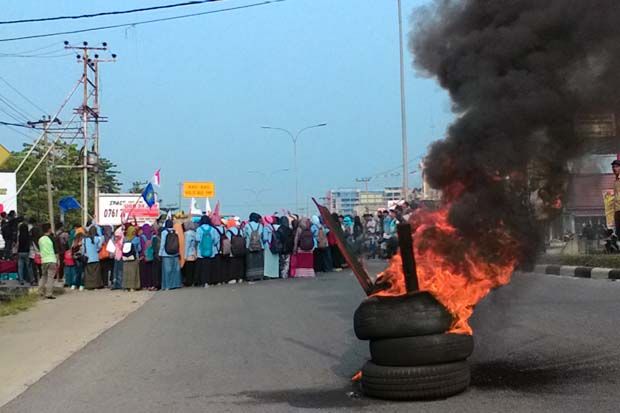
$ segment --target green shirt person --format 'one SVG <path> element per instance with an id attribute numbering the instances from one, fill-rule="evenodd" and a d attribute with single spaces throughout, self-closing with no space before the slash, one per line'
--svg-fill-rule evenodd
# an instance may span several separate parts
<path id="1" fill-rule="evenodd" d="M 49 299 L 56 299 L 53 295 L 54 278 L 56 274 L 57 270 L 58 256 L 50 223 L 46 223 L 41 226 L 44 234 L 38 241 L 39 250 L 41 255 L 42 268 L 41 275 L 39 282 L 39 294 Z"/>

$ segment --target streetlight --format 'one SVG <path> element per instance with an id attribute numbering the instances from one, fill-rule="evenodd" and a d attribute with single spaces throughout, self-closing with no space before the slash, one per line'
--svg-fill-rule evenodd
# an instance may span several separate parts
<path id="1" fill-rule="evenodd" d="M 295 185 L 295 208 L 298 213 L 299 208 L 298 205 L 298 176 L 297 153 L 297 142 L 301 133 L 309 129 L 327 126 L 327 122 L 314 125 L 308 126 L 301 129 L 295 134 L 288 130 L 283 128 L 267 126 L 260 126 L 264 129 L 276 130 L 281 131 L 289 135 L 292 140 L 293 144 L 294 156 L 294 163 Z"/>
<path id="2" fill-rule="evenodd" d="M 254 194 L 255 198 L 255 200 L 257 203 L 260 195 L 261 194 L 265 192 L 271 191 L 271 188 L 263 188 L 256 190 L 257 189 L 247 188 L 243 190 Z"/>

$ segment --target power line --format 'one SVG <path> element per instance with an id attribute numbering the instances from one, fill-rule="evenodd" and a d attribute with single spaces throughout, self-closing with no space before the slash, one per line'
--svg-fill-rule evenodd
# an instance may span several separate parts
<path id="1" fill-rule="evenodd" d="M 34 107 L 43 113 L 46 113 L 47 111 L 39 106 L 23 94 L 6 80 L 1 75 L 0 77 L 0 81 L 4 82 L 5 84 L 20 96 Z"/>
<path id="2" fill-rule="evenodd" d="M 278 3 L 286 0 L 268 0 L 260 3 L 255 3 L 247 5 L 231 7 L 227 8 L 197 13 L 175 16 L 164 18 L 155 19 L 114 25 L 102 26 L 92 28 L 69 31 L 49 33 L 9 38 L 0 39 L 0 42 L 6 42 L 22 40 L 48 37 L 73 34 L 96 31 L 125 27 L 132 27 L 147 24 L 173 20 L 218 13 L 233 11 L 255 7 L 268 5 L 274 3 Z"/>
<path id="3" fill-rule="evenodd" d="M 210 2 L 220 1 L 218 0 L 199 0 L 165 5 L 117 11 L 101 12 L 89 14 L 62 16 L 27 19 L 7 21 L 0 21 L 0 25 L 15 24 L 36 22 L 51 21 L 74 19 L 78 19 L 98 17 L 112 15 L 128 14 L 149 11 L 173 8 L 202 4 Z"/>

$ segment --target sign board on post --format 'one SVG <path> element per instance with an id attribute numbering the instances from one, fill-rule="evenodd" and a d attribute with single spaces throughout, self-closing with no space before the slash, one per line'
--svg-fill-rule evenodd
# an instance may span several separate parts
<path id="1" fill-rule="evenodd" d="M 2 165 L 10 158 L 11 154 L 4 146 L 0 144 L 0 166 Z"/>
<path id="2" fill-rule="evenodd" d="M 615 203 L 614 190 L 612 189 L 602 191 L 604 204 L 606 220 L 607 228 L 612 229 L 615 227 L 615 216 L 614 218 L 615 210 Z"/>
<path id="3" fill-rule="evenodd" d="M 16 174 L 13 172 L 2 172 L 0 175 L 0 212 L 8 212 L 12 210 L 17 211 L 16 179 Z"/>
<path id="4" fill-rule="evenodd" d="M 134 216 L 139 225 L 147 223 L 151 224 L 155 222 L 160 215 L 159 203 L 155 203 L 150 209 L 140 194 L 99 194 L 97 221 L 98 225 L 107 225 L 116 226 L 122 224 L 122 220 L 126 219 L 133 223 Z"/>
<path id="5" fill-rule="evenodd" d="M 188 198 L 211 198 L 215 196 L 215 187 L 214 182 L 183 182 L 183 197 Z"/>

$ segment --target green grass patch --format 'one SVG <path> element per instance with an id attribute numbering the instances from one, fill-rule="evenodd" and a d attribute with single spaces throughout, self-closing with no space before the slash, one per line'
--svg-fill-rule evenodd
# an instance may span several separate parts
<path id="1" fill-rule="evenodd" d="M 539 258 L 538 263 L 543 264 L 576 266 L 592 267 L 613 268 L 620 269 L 620 254 L 580 254 L 576 255 L 544 255 Z"/>
<path id="2" fill-rule="evenodd" d="M 36 293 L 29 293 L 29 294 L 22 296 L 16 298 L 10 301 L 6 302 L 0 302 L 0 317 L 16 314 L 20 312 L 25 311 L 35 305 L 39 299 L 39 295 Z"/>

